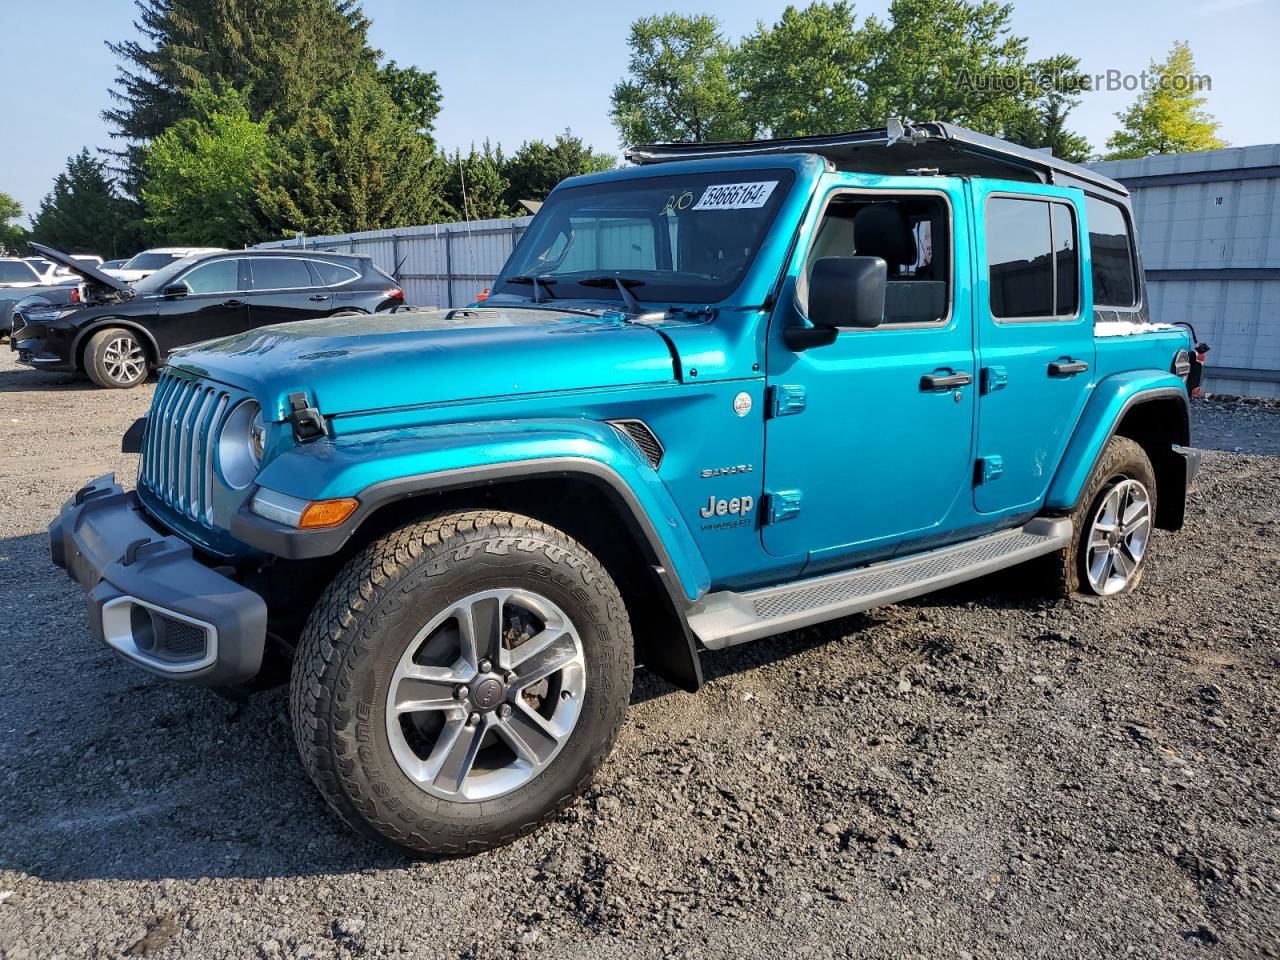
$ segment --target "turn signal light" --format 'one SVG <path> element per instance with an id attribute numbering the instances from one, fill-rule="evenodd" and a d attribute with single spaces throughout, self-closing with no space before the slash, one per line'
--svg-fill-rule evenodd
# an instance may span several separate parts
<path id="1" fill-rule="evenodd" d="M 298 529 L 316 529 L 336 526 L 348 519 L 358 506 L 358 501 L 354 498 L 339 498 L 337 499 L 310 502 L 304 509 L 298 523 Z"/>
<path id="2" fill-rule="evenodd" d="M 404 300 L 404 293 L 402 288 L 398 287 L 394 287 L 383 290 L 383 296 L 386 298 Z"/>

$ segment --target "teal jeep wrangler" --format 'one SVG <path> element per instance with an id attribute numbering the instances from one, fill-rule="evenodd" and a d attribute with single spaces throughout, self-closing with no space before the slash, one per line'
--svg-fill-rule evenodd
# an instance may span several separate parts
<path id="1" fill-rule="evenodd" d="M 1028 561 L 1065 590 L 1120 598 L 1138 586 L 1155 528 L 1179 529 L 1198 456 L 1189 446 L 1189 400 L 1201 362 L 1187 329 L 1150 322 L 1126 189 L 1092 171 L 950 125 L 890 123 L 887 128 L 785 141 L 635 147 L 629 168 L 567 180 L 552 193 L 514 250 L 484 305 L 323 319 L 262 328 L 176 352 L 161 373 L 149 414 L 124 439 L 141 457 L 136 491 L 103 477 L 79 490 L 50 528 L 52 558 L 88 592 L 89 620 L 96 638 L 153 675 L 239 694 L 285 680 L 302 761 L 329 804 L 355 829 L 414 853 L 463 852 L 506 842 L 545 821 L 583 789 L 611 749 L 628 705 L 636 662 L 689 692 L 701 685 L 700 653 L 905 599 Z"/>

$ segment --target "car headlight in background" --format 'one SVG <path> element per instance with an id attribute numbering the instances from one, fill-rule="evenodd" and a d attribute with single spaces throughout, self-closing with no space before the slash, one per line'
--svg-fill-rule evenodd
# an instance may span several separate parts
<path id="1" fill-rule="evenodd" d="M 260 467 L 265 436 L 265 429 L 259 404 L 252 400 L 246 400 L 237 405 L 226 419 L 219 435 L 218 456 L 222 477 L 233 489 L 242 489 L 250 484 L 256 476 Z"/>

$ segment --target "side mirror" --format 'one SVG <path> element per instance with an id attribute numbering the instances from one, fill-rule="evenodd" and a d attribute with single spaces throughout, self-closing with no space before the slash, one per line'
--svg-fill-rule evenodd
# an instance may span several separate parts
<path id="1" fill-rule="evenodd" d="M 833 342 L 839 328 L 876 328 L 883 322 L 887 276 L 887 263 L 878 256 L 823 257 L 814 263 L 809 280 L 809 316 L 813 328 L 794 327 L 786 330 L 786 341 L 792 349 L 800 350 Z"/>
<path id="2" fill-rule="evenodd" d="M 185 297 L 190 291 L 185 283 L 176 283 L 168 285 L 162 289 L 162 294 L 166 297 Z"/>

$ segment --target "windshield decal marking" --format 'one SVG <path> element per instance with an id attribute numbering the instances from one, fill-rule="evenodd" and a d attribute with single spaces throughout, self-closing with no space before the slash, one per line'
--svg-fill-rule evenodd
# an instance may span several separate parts
<path id="1" fill-rule="evenodd" d="M 708 185 L 698 203 L 691 209 L 696 210 L 719 210 L 756 209 L 764 206 L 777 184 L 777 180 L 728 184 Z"/>
<path id="2" fill-rule="evenodd" d="M 692 191 L 686 191 L 678 196 L 673 194 L 669 197 L 659 215 L 666 215 L 675 211 L 687 209 L 693 202 L 693 196 Z"/>

